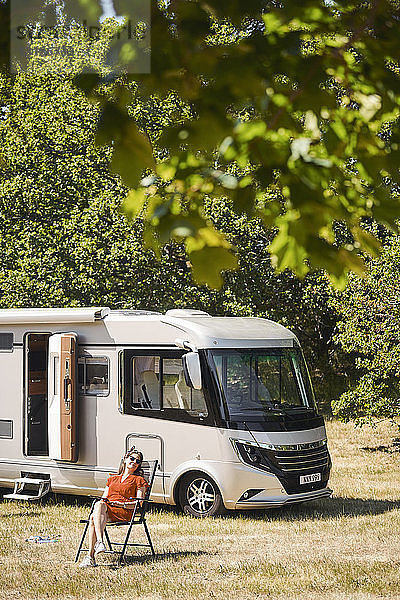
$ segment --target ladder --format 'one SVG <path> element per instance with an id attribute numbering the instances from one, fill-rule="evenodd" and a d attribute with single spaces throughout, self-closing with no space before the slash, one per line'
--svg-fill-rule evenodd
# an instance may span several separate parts
<path id="1" fill-rule="evenodd" d="M 3 498 L 14 500 L 21 500 L 30 501 L 39 500 L 51 491 L 51 483 L 50 479 L 43 479 L 24 476 L 14 480 L 14 489 L 12 493 L 3 495 Z M 29 489 L 26 489 L 26 485 Z"/>

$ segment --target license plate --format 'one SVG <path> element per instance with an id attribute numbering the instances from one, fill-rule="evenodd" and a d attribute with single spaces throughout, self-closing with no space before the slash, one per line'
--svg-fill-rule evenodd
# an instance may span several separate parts
<path id="1" fill-rule="evenodd" d="M 303 475 L 305 476 L 300 476 L 300 484 L 305 484 L 321 481 L 321 473 L 313 473 L 315 474 Z"/>

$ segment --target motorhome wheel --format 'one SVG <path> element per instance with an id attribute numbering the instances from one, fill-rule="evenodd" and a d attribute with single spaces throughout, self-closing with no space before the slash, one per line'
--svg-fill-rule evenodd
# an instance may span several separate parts
<path id="1" fill-rule="evenodd" d="M 214 516 L 225 512 L 225 508 L 223 502 L 221 493 L 213 480 L 205 474 L 195 473 L 187 475 L 182 481 L 179 490 L 179 504 L 185 513 L 195 517 L 201 517 Z"/>

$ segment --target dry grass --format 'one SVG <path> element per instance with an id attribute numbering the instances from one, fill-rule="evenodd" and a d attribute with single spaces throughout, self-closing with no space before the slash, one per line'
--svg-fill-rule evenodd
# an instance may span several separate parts
<path id="1" fill-rule="evenodd" d="M 82 528 L 78 521 L 87 512 L 87 505 L 73 500 L 39 505 L 4 502 L 0 504 L 1 527 L 0 561 L 3 596 L 11 600 L 36 598 L 154 600 L 192 598 L 196 600 L 211 599 L 248 600 L 252 599 L 353 600 L 400 599 L 400 541 L 398 535 L 400 523 L 400 453 L 364 449 L 388 445 L 397 432 L 382 424 L 376 431 L 369 428 L 357 431 L 351 426 L 333 422 L 328 424 L 331 451 L 334 465 L 331 482 L 335 494 L 333 498 L 271 512 L 233 514 L 228 517 L 205 520 L 190 519 L 168 508 L 155 509 L 149 516 L 149 524 L 158 555 L 154 561 L 142 556 L 119 568 L 106 555 L 97 569 L 79 570 L 72 560 Z M 25 539 L 32 534 L 60 535 L 59 541 L 53 544 L 31 544 Z"/>

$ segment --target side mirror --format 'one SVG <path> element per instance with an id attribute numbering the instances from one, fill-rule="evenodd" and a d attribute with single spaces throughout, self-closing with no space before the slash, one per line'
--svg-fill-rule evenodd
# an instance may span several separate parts
<path id="1" fill-rule="evenodd" d="M 182 357 L 184 373 L 185 381 L 187 386 L 199 390 L 202 388 L 202 382 L 200 362 L 199 356 L 197 352 L 189 352 Z"/>

